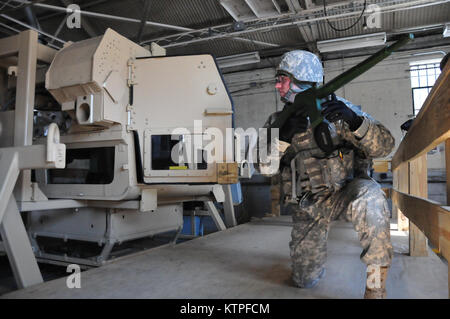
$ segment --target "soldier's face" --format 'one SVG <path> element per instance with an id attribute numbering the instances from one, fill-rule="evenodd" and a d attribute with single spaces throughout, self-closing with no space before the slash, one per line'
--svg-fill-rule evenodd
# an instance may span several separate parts
<path id="1" fill-rule="evenodd" d="M 290 83 L 291 81 L 289 77 L 285 76 L 278 76 L 276 79 L 276 80 L 275 88 L 278 90 L 281 97 L 285 97 L 288 92 L 290 88 Z"/>

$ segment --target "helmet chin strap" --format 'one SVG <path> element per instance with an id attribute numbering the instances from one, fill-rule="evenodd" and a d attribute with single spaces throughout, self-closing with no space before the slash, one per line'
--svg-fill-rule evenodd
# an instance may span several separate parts
<path id="1" fill-rule="evenodd" d="M 293 82 L 291 81 L 289 90 L 288 91 L 284 97 L 281 97 L 281 100 L 286 103 L 293 103 L 295 99 L 295 96 L 299 93 L 306 90 L 312 86 L 308 84 L 302 84 L 301 87 L 297 85 Z"/>

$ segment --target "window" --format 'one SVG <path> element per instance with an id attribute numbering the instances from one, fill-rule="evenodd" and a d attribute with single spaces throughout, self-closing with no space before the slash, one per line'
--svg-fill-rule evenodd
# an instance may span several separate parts
<path id="1" fill-rule="evenodd" d="M 48 184 L 110 184 L 114 178 L 114 167 L 115 147 L 100 147 L 96 148 L 72 149 L 66 149 L 66 167 L 63 169 L 51 169 L 47 170 Z"/>
<path id="2" fill-rule="evenodd" d="M 204 150 L 198 149 L 197 151 L 197 155 L 194 159 L 193 149 L 194 150 L 192 142 L 192 136 L 184 135 L 175 136 L 169 135 L 151 135 L 152 141 L 151 147 L 152 151 L 151 156 L 152 154 L 151 164 L 152 170 L 159 170 L 190 169 L 207 170 L 207 164 L 205 160 L 206 155 Z M 182 147 L 180 157 L 180 163 L 175 163 L 172 159 L 172 153 L 175 146 Z M 199 163 L 195 163 L 195 158 L 199 161 L 203 161 Z M 188 152 L 187 147 L 192 150 Z M 179 153 L 179 149 L 176 151 Z"/>
<path id="3" fill-rule="evenodd" d="M 410 68 L 411 82 L 413 102 L 413 110 L 415 117 L 419 112 L 436 80 L 441 72 L 439 67 L 440 59 L 431 60 L 414 62 L 410 62 Z"/>

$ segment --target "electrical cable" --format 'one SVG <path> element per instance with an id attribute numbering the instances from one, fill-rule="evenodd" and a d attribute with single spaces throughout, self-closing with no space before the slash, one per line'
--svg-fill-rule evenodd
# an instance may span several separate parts
<path id="1" fill-rule="evenodd" d="M 364 7 L 361 13 L 361 14 L 355 22 L 355 23 L 350 26 L 346 28 L 341 29 L 337 28 L 331 24 L 331 23 L 327 18 L 326 20 L 328 24 L 333 30 L 341 32 L 344 31 L 346 31 L 354 27 L 361 19 L 366 9 L 367 0 L 365 0 L 364 3 Z M 323 0 L 324 9 L 324 13 L 325 17 L 327 17 L 326 8 L 326 0 Z"/>

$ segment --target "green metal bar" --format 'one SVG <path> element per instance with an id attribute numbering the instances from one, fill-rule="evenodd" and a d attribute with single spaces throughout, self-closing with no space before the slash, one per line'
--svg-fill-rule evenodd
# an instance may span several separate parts
<path id="1" fill-rule="evenodd" d="M 404 37 L 391 45 L 382 49 L 368 58 L 358 64 L 345 72 L 336 77 L 323 86 L 316 90 L 317 98 L 324 98 L 328 96 L 340 88 L 353 80 L 387 57 L 392 53 L 401 47 L 414 38 L 414 34 L 409 34 Z"/>

